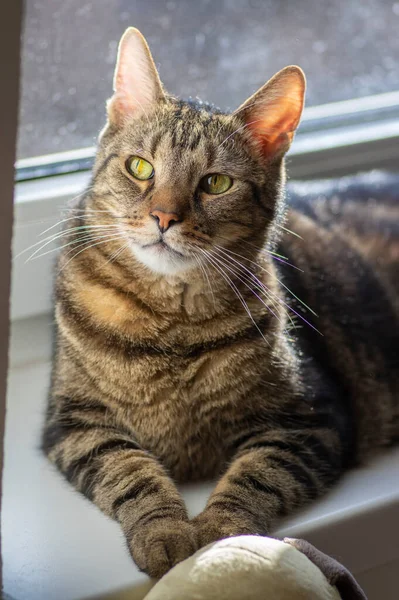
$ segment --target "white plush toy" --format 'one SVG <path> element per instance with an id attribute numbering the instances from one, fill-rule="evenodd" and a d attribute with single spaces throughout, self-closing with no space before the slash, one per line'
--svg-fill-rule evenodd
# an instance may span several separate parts
<path id="1" fill-rule="evenodd" d="M 219 541 L 202 549 L 185 561 L 177 565 L 158 582 L 145 597 L 145 600 L 368 600 L 351 574 L 335 560 L 322 553 L 306 542 L 287 538 L 283 541 L 265 537 L 253 536 L 240 536 Z"/>

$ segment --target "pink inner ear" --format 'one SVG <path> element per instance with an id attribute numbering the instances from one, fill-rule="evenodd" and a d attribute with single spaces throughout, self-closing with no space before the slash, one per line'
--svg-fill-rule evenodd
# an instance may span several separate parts
<path id="1" fill-rule="evenodd" d="M 270 102 L 265 102 L 260 111 L 254 111 L 248 120 L 248 127 L 262 148 L 262 151 L 268 158 L 286 151 L 291 143 L 296 129 L 298 125 L 302 109 L 302 97 L 283 96 L 275 99 Z"/>
<path id="2" fill-rule="evenodd" d="M 114 80 L 114 95 L 108 103 L 109 119 L 118 125 L 128 117 L 137 116 L 143 113 L 147 114 L 151 109 L 163 96 L 162 88 L 157 71 L 147 44 L 142 35 L 135 28 L 131 28 L 126 31 L 121 40 L 118 53 L 118 57 Z"/>
<path id="3" fill-rule="evenodd" d="M 135 108 L 129 97 L 123 94 L 119 93 L 115 93 L 111 100 L 109 101 L 108 106 L 108 111 L 110 120 L 119 123 L 123 121 L 125 117 L 133 113 Z"/>

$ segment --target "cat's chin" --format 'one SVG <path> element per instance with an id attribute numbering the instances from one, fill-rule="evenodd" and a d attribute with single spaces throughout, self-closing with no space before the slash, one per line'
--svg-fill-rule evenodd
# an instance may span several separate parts
<path id="1" fill-rule="evenodd" d="M 196 264 L 193 258 L 184 256 L 170 248 L 159 244 L 155 244 L 151 246 L 144 247 L 134 244 L 132 247 L 133 254 L 139 262 L 151 270 L 152 272 L 163 275 L 176 275 L 193 268 Z"/>

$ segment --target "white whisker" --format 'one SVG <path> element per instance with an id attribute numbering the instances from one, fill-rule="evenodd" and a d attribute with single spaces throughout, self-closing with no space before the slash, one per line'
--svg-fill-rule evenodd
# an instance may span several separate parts
<path id="1" fill-rule="evenodd" d="M 103 244 L 111 241 L 115 241 L 121 239 L 122 235 L 120 235 L 116 237 L 111 239 L 106 239 L 90 245 L 85 247 L 81 250 L 72 256 L 59 270 L 59 273 L 64 270 L 68 264 L 80 254 L 85 251 L 101 244 Z"/>
<path id="2" fill-rule="evenodd" d="M 255 262 L 231 250 L 228 250 L 219 246 L 215 245 L 217 248 L 226 254 L 233 254 L 255 265 L 270 276 L 273 276 L 269 271 Z M 292 296 L 298 301 L 315 316 L 319 316 L 293 292 L 282 282 L 276 277 L 277 282 L 289 292 L 291 296 Z M 243 267 L 243 268 L 247 270 L 240 262 L 235 260 L 234 258 L 230 257 L 233 260 Z M 279 298 L 279 301 L 283 302 L 284 301 Z M 269 292 L 274 295 L 273 292 Z M 290 306 L 290 310 L 292 310 Z"/>
<path id="3" fill-rule="evenodd" d="M 249 317 L 265 342 L 270 345 L 269 341 L 265 337 L 263 333 L 254 319 L 249 308 L 242 295 L 238 289 L 228 276 L 220 267 L 214 260 L 214 257 L 208 252 L 202 249 L 199 250 L 207 257 L 209 263 L 213 265 L 217 272 L 219 272 L 227 283 L 231 287 L 243 306 Z"/>
<path id="4" fill-rule="evenodd" d="M 71 228 L 58 232 L 40 240 L 22 251 L 14 257 L 14 260 L 20 257 L 21 255 L 42 244 L 27 260 L 26 263 L 30 260 L 45 247 L 50 244 L 60 239 L 69 235 L 79 233 L 84 227 L 85 231 L 89 226 L 77 226 L 79 227 Z M 105 231 L 112 227 L 119 227 L 116 225 L 114 226 L 101 226 L 101 231 Z M 99 226 L 93 226 L 97 231 Z M 86 233 L 87 231 L 81 232 Z"/>
<path id="5" fill-rule="evenodd" d="M 39 248 L 32 256 L 28 258 L 26 262 L 33 260 L 35 260 L 53 252 L 61 250 L 70 246 L 75 245 L 72 251 L 76 249 L 80 243 L 80 246 L 84 242 L 90 241 L 98 239 L 104 239 L 107 237 L 112 237 L 116 234 L 113 232 L 103 236 L 92 233 L 78 237 L 64 245 L 53 248 L 52 249 L 40 254 L 36 254 L 43 248 Z"/>
<path id="6" fill-rule="evenodd" d="M 290 322 L 291 326 L 295 328 L 295 324 L 290 314 L 285 307 L 286 305 L 291 311 L 291 308 L 278 296 L 271 291 L 251 270 L 247 268 L 238 261 L 231 257 L 227 255 L 227 257 L 235 263 L 243 276 L 250 277 L 250 281 L 256 286 L 259 291 L 265 295 L 268 300 L 276 309 L 281 306 Z M 276 318 L 280 320 L 274 313 L 268 306 L 269 309 Z"/>
<path id="7" fill-rule="evenodd" d="M 294 236 L 300 238 L 298 239 L 303 239 L 299 234 L 281 225 L 282 224 L 275 223 L 275 227 L 276 226 L 282 229 L 288 233 L 294 235 Z"/>
<path id="8" fill-rule="evenodd" d="M 234 131 L 223 140 L 218 146 L 218 149 L 234 135 L 238 132 L 253 124 L 258 122 L 262 120 L 260 119 L 258 119 L 245 124 L 241 126 Z"/>
<path id="9" fill-rule="evenodd" d="M 233 112 L 232 115 L 235 116 L 244 110 L 248 110 L 250 108 L 259 104 L 262 105 L 263 103 L 263 101 L 256 101 L 252 103 L 241 107 L 240 107 Z"/>
<path id="10" fill-rule="evenodd" d="M 197 251 L 193 253 L 194 258 L 198 265 L 202 273 L 204 279 L 207 283 L 212 297 L 215 310 L 216 312 L 216 302 L 214 294 L 206 268 L 206 267 L 205 263 L 203 263 L 200 256 L 198 256 Z M 196 248 L 194 246 L 190 244 L 189 247 L 192 249 Z"/>
<path id="11" fill-rule="evenodd" d="M 259 253 L 270 255 L 274 258 L 280 262 L 301 272 L 303 272 L 303 270 L 288 261 L 288 258 L 278 253 L 273 251 L 266 248 L 259 247 L 245 239 L 240 238 L 238 243 L 243 243 L 250 247 L 255 249 Z M 228 242 L 232 241 L 227 238 L 218 234 L 217 238 Z"/>
<path id="12" fill-rule="evenodd" d="M 56 223 L 39 234 L 39 237 L 44 235 L 44 234 L 58 226 L 59 226 L 66 222 L 73 220 L 79 219 L 83 219 L 85 215 L 74 215 L 76 216 L 69 217 L 61 220 Z M 101 227 L 105 226 L 105 225 L 100 224 L 98 225 L 86 225 L 76 226 L 81 228 L 86 227 Z M 67 230 L 71 230 L 75 228 L 70 228 Z M 106 226 L 110 226 L 110 224 L 105 224 L 107 225 Z M 112 226 L 116 226 L 118 225 L 114 225 Z"/>
<path id="13" fill-rule="evenodd" d="M 275 303 L 268 293 L 267 289 L 257 283 L 256 279 L 249 279 L 246 274 L 239 271 L 237 273 L 237 268 L 227 262 L 226 259 L 224 260 L 214 255 L 214 258 L 219 261 L 247 287 L 251 292 L 264 306 L 279 322 L 283 322 L 282 321 L 281 317 L 276 314 L 272 309 L 254 290 L 248 283 L 251 283 L 260 293 L 265 295 L 269 302 L 271 302 L 274 307 Z"/>
<path id="14" fill-rule="evenodd" d="M 109 263 L 115 261 L 120 254 L 127 248 L 129 247 L 129 241 L 128 241 L 120 247 L 117 251 L 112 254 L 109 258 L 102 266 L 103 267 Z"/>

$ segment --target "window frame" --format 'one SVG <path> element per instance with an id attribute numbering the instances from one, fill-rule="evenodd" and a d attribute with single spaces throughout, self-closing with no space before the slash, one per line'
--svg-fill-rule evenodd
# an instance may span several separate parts
<path id="1" fill-rule="evenodd" d="M 368 143 L 379 141 L 399 135 L 399 90 L 365 97 L 313 106 L 305 108 L 299 129 L 290 155 L 295 157 L 323 150 L 331 151 L 363 142 Z M 95 151 L 95 146 L 91 146 L 57 153 L 16 160 L 16 182 L 90 170 L 94 161 Z"/>

